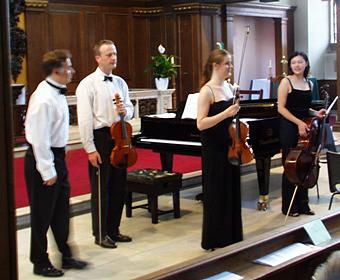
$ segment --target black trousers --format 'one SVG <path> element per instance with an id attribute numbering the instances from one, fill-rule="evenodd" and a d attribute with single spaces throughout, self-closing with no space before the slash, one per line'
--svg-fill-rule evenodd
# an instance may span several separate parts
<path id="1" fill-rule="evenodd" d="M 51 186 L 47 186 L 43 185 L 43 181 L 40 174 L 36 168 L 36 161 L 31 147 L 29 147 L 26 153 L 25 160 L 25 176 L 30 205 L 31 217 L 31 244 L 30 259 L 33 264 L 37 266 L 43 267 L 50 264 L 47 251 L 47 232 L 49 227 L 51 227 L 57 246 L 63 257 L 71 257 L 71 251 L 67 242 L 69 233 L 69 203 L 70 187 L 68 179 L 68 173 L 65 161 L 65 152 L 64 148 L 52 148 L 54 156 L 54 162 L 57 174 L 57 181 L 55 185 Z"/>
<path id="2" fill-rule="evenodd" d="M 103 163 L 100 165 L 101 213 L 101 233 L 103 238 L 106 234 L 111 237 L 119 233 L 119 228 L 123 209 L 127 194 L 126 190 L 127 172 L 126 168 L 119 169 L 112 166 L 110 162 L 110 157 L 114 144 L 110 134 L 110 128 L 106 127 L 100 129 L 94 130 L 94 141 L 97 151 L 100 155 Z M 92 227 L 93 235 L 99 240 L 99 213 L 98 202 L 99 198 L 98 194 L 98 169 L 89 162 L 89 172 L 91 188 Z"/>
<path id="3" fill-rule="evenodd" d="M 285 161 L 289 153 L 290 149 L 296 147 L 298 140 L 298 127 L 293 123 L 285 119 L 281 118 L 280 125 L 280 140 L 282 148 L 282 165 L 284 166 Z M 308 193 L 308 188 L 298 187 L 296 195 L 291 209 L 291 213 L 300 212 L 306 212 L 310 210 L 308 203 L 309 202 Z M 286 215 L 295 189 L 294 184 L 290 183 L 283 171 L 282 180 L 282 213 Z"/>

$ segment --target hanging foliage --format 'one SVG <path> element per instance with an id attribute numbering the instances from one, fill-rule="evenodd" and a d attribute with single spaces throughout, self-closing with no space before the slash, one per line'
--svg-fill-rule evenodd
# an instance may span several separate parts
<path id="1" fill-rule="evenodd" d="M 25 9 L 25 0 L 10 0 L 10 37 L 11 59 L 11 70 L 12 78 L 15 82 L 21 72 L 23 60 L 26 54 L 26 33 L 22 29 L 17 26 L 19 21 L 19 16 Z"/>

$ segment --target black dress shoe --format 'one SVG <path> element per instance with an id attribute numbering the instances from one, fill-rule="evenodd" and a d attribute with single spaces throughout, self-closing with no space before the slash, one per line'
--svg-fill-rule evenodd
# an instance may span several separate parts
<path id="1" fill-rule="evenodd" d="M 77 260 L 73 258 L 63 258 L 62 261 L 62 268 L 65 269 L 84 269 L 88 264 L 87 262 L 79 260 Z"/>
<path id="2" fill-rule="evenodd" d="M 117 246 L 113 240 L 108 236 L 106 236 L 101 240 L 101 244 L 99 240 L 99 239 L 96 238 L 95 240 L 95 244 L 96 244 L 104 248 L 108 248 L 112 249 L 117 248 Z"/>
<path id="3" fill-rule="evenodd" d="M 117 242 L 131 242 L 132 240 L 132 238 L 126 235 L 124 235 L 119 233 L 119 234 L 113 236 L 112 239 L 113 240 Z"/>
<path id="4" fill-rule="evenodd" d="M 46 277 L 60 277 L 64 275 L 64 272 L 60 270 L 57 269 L 51 265 L 47 265 L 49 266 L 43 267 L 34 266 L 33 273 L 37 275 L 40 275 Z"/>
<path id="5" fill-rule="evenodd" d="M 306 215 L 315 215 L 315 212 L 309 209 L 310 210 L 307 210 L 299 213 Z"/>

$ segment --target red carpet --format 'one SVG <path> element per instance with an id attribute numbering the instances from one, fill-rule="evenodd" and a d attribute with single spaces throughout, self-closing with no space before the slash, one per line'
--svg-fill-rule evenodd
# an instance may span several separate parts
<path id="1" fill-rule="evenodd" d="M 86 194 L 90 192 L 88 173 L 88 164 L 87 157 L 83 149 L 78 150 L 72 150 L 67 153 L 67 161 L 69 172 L 69 178 L 71 186 L 71 196 L 76 196 Z M 26 187 L 24 176 L 24 158 L 17 158 L 14 162 L 15 187 L 16 203 L 17 208 L 28 206 L 28 203 Z M 161 168 L 159 154 L 145 149 L 137 149 L 138 157 L 137 163 L 128 170 L 131 170 L 145 168 Z M 174 171 L 182 173 L 186 173 L 196 171 L 201 169 L 201 159 L 197 157 L 174 155 Z"/>

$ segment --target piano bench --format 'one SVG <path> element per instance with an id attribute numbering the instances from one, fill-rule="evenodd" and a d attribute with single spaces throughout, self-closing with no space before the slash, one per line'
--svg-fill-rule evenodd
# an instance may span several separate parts
<path id="1" fill-rule="evenodd" d="M 147 209 L 151 214 L 153 224 L 157 224 L 159 215 L 165 214 L 173 212 L 175 218 L 180 218 L 180 200 L 179 193 L 182 186 L 182 174 L 178 173 L 172 173 L 156 169 L 139 169 L 127 173 L 127 188 L 126 211 L 126 217 L 132 217 L 132 209 L 139 208 Z M 172 193 L 173 199 L 173 209 L 164 211 L 158 209 L 158 196 L 167 193 Z M 148 199 L 148 203 L 136 206 L 132 206 L 132 192 L 146 194 Z"/>

